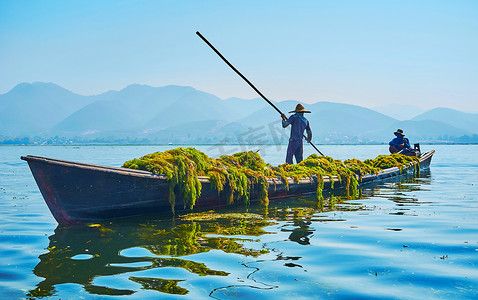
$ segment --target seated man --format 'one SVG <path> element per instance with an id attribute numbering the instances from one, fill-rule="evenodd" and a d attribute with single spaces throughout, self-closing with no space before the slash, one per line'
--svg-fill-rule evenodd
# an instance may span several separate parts
<path id="1" fill-rule="evenodd" d="M 398 153 L 411 156 L 416 156 L 417 154 L 417 150 L 411 148 L 410 144 L 408 139 L 403 137 L 405 136 L 402 129 L 398 129 L 394 134 L 395 134 L 396 138 L 389 142 L 389 149 L 390 153 Z"/>

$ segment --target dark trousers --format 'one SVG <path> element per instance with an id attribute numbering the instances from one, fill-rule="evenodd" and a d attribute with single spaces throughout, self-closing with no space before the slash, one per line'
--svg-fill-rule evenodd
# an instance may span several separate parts
<path id="1" fill-rule="evenodd" d="M 286 158 L 286 163 L 289 164 L 293 164 L 293 157 L 294 155 L 297 163 L 302 162 L 303 158 L 303 141 L 301 140 L 290 140 L 288 146 Z"/>

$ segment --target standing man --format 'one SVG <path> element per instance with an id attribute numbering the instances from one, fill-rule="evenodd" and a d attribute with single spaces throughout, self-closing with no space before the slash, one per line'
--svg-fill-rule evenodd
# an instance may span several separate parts
<path id="1" fill-rule="evenodd" d="M 304 131 L 308 132 L 307 133 L 306 141 L 310 143 L 312 136 L 312 132 L 310 128 L 309 121 L 304 117 L 304 113 L 310 113 L 310 111 L 306 111 L 302 104 L 297 104 L 295 111 L 291 111 L 288 113 L 295 113 L 288 118 L 283 114 L 281 115 L 282 119 L 282 127 L 285 128 L 291 124 L 291 132 L 287 151 L 286 160 L 286 164 L 293 164 L 293 157 L 294 155 L 297 163 L 303 161 L 303 143 Z"/>

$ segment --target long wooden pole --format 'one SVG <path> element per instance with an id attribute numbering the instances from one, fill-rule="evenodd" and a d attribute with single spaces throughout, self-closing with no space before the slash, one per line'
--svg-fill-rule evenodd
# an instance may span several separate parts
<path id="1" fill-rule="evenodd" d="M 214 52 L 232 69 L 247 83 L 248 83 L 251 88 L 255 91 L 268 103 L 283 117 L 284 115 L 276 105 L 275 105 L 260 92 L 249 80 L 230 63 L 212 44 L 198 31 L 196 33 Z M 318 148 L 310 141 L 311 142 L 307 142 L 312 145 L 315 150 L 323 156 L 324 156 Z"/>

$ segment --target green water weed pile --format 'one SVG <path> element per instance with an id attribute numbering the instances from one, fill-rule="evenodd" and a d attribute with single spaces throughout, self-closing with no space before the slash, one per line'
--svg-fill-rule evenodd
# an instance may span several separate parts
<path id="1" fill-rule="evenodd" d="M 399 154 L 381 155 L 374 159 L 368 159 L 363 162 L 357 159 L 335 160 L 330 157 L 313 154 L 298 164 L 284 164 L 277 166 L 272 166 L 264 162 L 258 153 L 250 151 L 237 153 L 232 155 L 225 155 L 215 159 L 196 149 L 179 147 L 171 150 L 149 154 L 142 157 L 125 162 L 122 167 L 149 171 L 158 174 L 165 175 L 169 183 L 169 199 L 173 212 L 177 196 L 184 201 L 184 207 L 192 209 L 201 194 L 202 186 L 197 176 L 207 176 L 211 183 L 211 187 L 219 194 L 225 195 L 228 204 L 241 200 L 247 204 L 250 200 L 251 191 L 256 187 L 259 200 L 263 205 L 268 205 L 268 199 L 269 179 L 278 179 L 282 181 L 288 190 L 288 177 L 297 182 L 304 178 L 313 178 L 317 183 L 317 197 L 321 200 L 324 184 L 324 177 L 328 176 L 332 188 L 334 188 L 334 178 L 343 186 L 348 194 L 353 197 L 358 196 L 358 184 L 364 174 L 379 173 L 383 169 L 394 167 L 402 168 L 414 163 L 417 170 L 419 158 Z"/>

